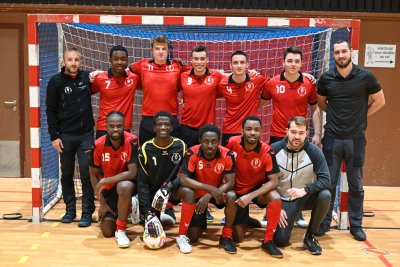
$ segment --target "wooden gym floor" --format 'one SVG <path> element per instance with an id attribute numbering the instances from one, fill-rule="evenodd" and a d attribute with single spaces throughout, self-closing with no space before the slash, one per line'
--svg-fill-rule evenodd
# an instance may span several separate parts
<path id="1" fill-rule="evenodd" d="M 365 210 L 374 211 L 375 217 L 364 217 L 364 226 L 368 239 L 364 242 L 355 241 L 348 231 L 341 231 L 333 229 L 324 236 L 317 238 L 323 249 L 323 254 L 319 256 L 310 255 L 300 247 L 304 229 L 295 227 L 291 240 L 292 244 L 282 250 L 284 254 L 284 259 L 274 259 L 260 250 L 260 241 L 263 237 L 264 229 L 259 229 L 249 232 L 245 241 L 238 246 L 238 252 L 235 256 L 227 254 L 218 245 L 218 240 L 221 230 L 220 220 L 223 216 L 222 212 L 214 208 L 212 214 L 216 218 L 215 223 L 210 225 L 203 239 L 197 244 L 193 245 L 193 253 L 185 255 L 179 252 L 174 239 L 177 232 L 178 226 L 167 229 L 167 243 L 163 248 L 157 251 L 152 251 L 146 248 L 140 238 L 143 232 L 142 226 L 136 225 L 129 225 L 127 232 L 131 241 L 131 247 L 127 249 L 118 248 L 113 238 L 106 239 L 101 236 L 97 223 L 93 223 L 90 228 L 78 228 L 76 222 L 71 224 L 61 224 L 59 220 L 65 210 L 62 201 L 44 217 L 48 220 L 41 223 L 31 223 L 31 179 L 25 178 L 0 178 L 0 214 L 20 212 L 24 216 L 18 220 L 8 220 L 0 219 L 0 266 L 110 266 L 221 266 L 225 265 L 234 266 L 264 266 L 272 264 L 279 266 L 400 266 L 400 198 L 398 194 L 400 187 L 366 187 Z M 252 216 L 261 219 L 263 212 L 252 208 Z M 305 211 L 305 216 L 309 218 L 309 213 Z"/>

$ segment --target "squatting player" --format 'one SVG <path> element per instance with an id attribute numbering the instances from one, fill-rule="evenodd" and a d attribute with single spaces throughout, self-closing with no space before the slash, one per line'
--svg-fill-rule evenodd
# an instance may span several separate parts
<path id="1" fill-rule="evenodd" d="M 249 218 L 249 204 L 252 202 L 261 208 L 266 207 L 266 213 L 269 218 L 264 238 L 262 242 L 261 248 L 273 257 L 280 258 L 284 256 L 275 245 L 273 241 L 273 235 L 279 221 L 281 210 L 281 199 L 276 189 L 278 185 L 279 178 L 278 177 L 279 169 L 276 163 L 274 152 L 267 144 L 260 141 L 262 130 L 261 120 L 256 116 L 247 116 L 242 123 L 242 136 L 234 136 L 230 138 L 226 147 L 232 150 L 236 155 L 236 173 L 234 190 L 238 198 L 236 202 L 238 206 L 233 231 L 233 236 L 236 243 L 241 242 L 245 236 Z"/>
<path id="2" fill-rule="evenodd" d="M 106 118 L 106 124 L 107 134 L 97 139 L 91 153 L 90 168 L 90 177 L 95 194 L 99 196 L 100 204 L 98 212 L 98 219 L 100 223 L 100 228 L 104 237 L 111 237 L 115 235 L 116 241 L 120 248 L 125 248 L 130 246 L 130 242 L 125 231 L 127 223 L 127 219 L 131 204 L 131 199 L 132 195 L 136 190 L 135 180 L 137 175 L 137 162 L 138 140 L 136 136 L 128 132 L 124 131 L 124 115 L 117 111 L 111 111 Z M 100 169 L 101 167 L 104 173 L 104 177 L 99 181 Z"/>
<path id="3" fill-rule="evenodd" d="M 172 137 L 171 133 L 173 129 L 173 118 L 171 114 L 165 111 L 158 111 L 153 118 L 153 128 L 156 136 L 152 139 L 142 144 L 138 153 L 139 168 L 138 171 L 138 191 L 140 214 L 144 214 L 146 222 L 152 219 L 154 215 L 160 216 L 156 203 L 161 193 L 165 201 L 165 205 L 168 198 L 173 204 L 177 204 L 183 199 L 187 203 L 191 203 L 191 199 L 185 199 L 183 189 L 179 188 L 180 182 L 177 176 L 186 148 L 185 143 L 180 139 Z"/>
<path id="4" fill-rule="evenodd" d="M 140 124 L 139 137 L 140 143 L 143 144 L 155 136 L 153 129 L 153 116 L 160 110 L 165 110 L 172 114 L 173 118 L 173 129 L 172 136 L 179 137 L 180 133 L 179 123 L 177 118 L 178 110 L 178 104 L 177 95 L 180 88 L 179 78 L 181 73 L 186 68 L 176 61 L 168 61 L 170 42 L 166 36 L 160 35 L 152 38 L 151 45 L 152 59 L 142 59 L 130 65 L 129 69 L 140 76 L 143 93 L 142 108 L 142 120 Z"/>
<path id="5" fill-rule="evenodd" d="M 106 116 L 111 111 L 120 111 L 125 117 L 125 122 L 124 129 L 129 132 L 132 127 L 133 102 L 136 89 L 140 82 L 139 76 L 129 71 L 125 71 L 128 65 L 128 52 L 126 48 L 120 45 L 116 45 L 111 48 L 109 58 L 111 67 L 108 71 L 104 71 L 99 73 L 97 71 L 92 73 L 92 76 L 96 75 L 95 79 L 92 84 L 91 89 L 92 93 L 100 92 L 99 113 L 96 128 L 96 139 L 106 134 Z"/>
<path id="6" fill-rule="evenodd" d="M 186 227 L 189 226 L 187 234 L 188 238 L 191 242 L 196 242 L 203 232 L 207 227 L 206 215 L 207 207 L 210 202 L 220 209 L 224 208 L 225 218 L 226 216 L 225 224 L 222 230 L 222 234 L 219 240 L 219 244 L 230 254 L 235 254 L 237 250 L 232 238 L 232 227 L 234 222 L 236 211 L 236 196 L 233 191 L 235 176 L 234 154 L 228 149 L 219 145 L 220 141 L 220 130 L 214 124 L 208 124 L 199 129 L 200 144 L 190 148 L 185 156 L 180 175 L 181 185 L 194 189 L 196 201 L 191 210 L 187 209 L 182 209 L 182 218 L 189 218 L 191 213 L 193 215 L 188 226 L 188 221 L 183 222 Z M 182 248 L 190 247 L 184 231 L 180 231 L 179 235 L 177 238 L 177 244 L 180 248 L 181 252 L 185 253 Z"/>

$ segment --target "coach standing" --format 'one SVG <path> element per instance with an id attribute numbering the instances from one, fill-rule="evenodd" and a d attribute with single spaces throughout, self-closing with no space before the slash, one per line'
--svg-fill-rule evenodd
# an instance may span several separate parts
<path id="1" fill-rule="evenodd" d="M 366 241 L 366 235 L 362 228 L 362 224 L 364 193 L 362 178 L 362 169 L 365 157 L 365 131 L 367 127 L 367 117 L 382 108 L 385 103 L 384 95 L 379 83 L 373 74 L 369 71 L 352 63 L 350 44 L 346 41 L 341 40 L 334 43 L 333 52 L 336 67 L 323 74 L 318 83 L 318 106 L 326 112 L 325 134 L 322 141 L 323 147 L 323 152 L 328 164 L 331 178 L 331 205 L 326 217 L 320 226 L 319 235 L 323 235 L 329 228 L 332 217 L 332 213 L 337 183 L 342 161 L 345 160 L 349 189 L 348 209 L 350 224 L 350 232 L 357 241 Z"/>
<path id="2" fill-rule="evenodd" d="M 82 185 L 82 216 L 78 224 L 81 227 L 87 227 L 91 225 L 92 215 L 95 209 L 94 202 L 94 195 L 90 180 L 88 164 L 89 160 L 89 153 L 93 143 L 93 131 L 94 123 L 91 102 L 91 97 L 89 79 L 89 72 L 80 70 L 81 62 L 81 53 L 75 48 L 69 48 L 64 54 L 64 66 L 59 73 L 50 78 L 47 89 L 46 110 L 47 115 L 48 129 L 53 146 L 60 154 L 61 174 L 61 181 L 63 197 L 66 207 L 66 212 L 60 221 L 63 223 L 70 223 L 76 218 L 76 201 L 73 177 L 74 176 L 75 156 L 77 154 L 79 165 L 80 177 Z"/>

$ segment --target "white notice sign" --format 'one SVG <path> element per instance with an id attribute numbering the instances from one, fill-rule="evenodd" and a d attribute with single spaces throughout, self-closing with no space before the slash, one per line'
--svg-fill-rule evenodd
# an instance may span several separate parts
<path id="1" fill-rule="evenodd" d="M 375 67 L 390 68 L 394 68 L 395 66 L 396 50 L 396 45 L 376 44 L 366 44 L 364 66 L 367 67 Z"/>

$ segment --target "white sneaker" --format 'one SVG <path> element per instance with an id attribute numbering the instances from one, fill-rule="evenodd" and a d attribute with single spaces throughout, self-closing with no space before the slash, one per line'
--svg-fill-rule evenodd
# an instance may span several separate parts
<path id="1" fill-rule="evenodd" d="M 131 203 L 132 207 L 131 220 L 132 224 L 139 224 L 140 220 L 139 203 L 139 201 L 137 195 L 136 195 L 132 197 Z"/>
<path id="2" fill-rule="evenodd" d="M 189 243 L 189 239 L 188 237 L 184 235 L 181 235 L 176 237 L 176 243 L 180 250 L 180 252 L 181 252 L 185 254 L 190 253 L 192 252 L 192 248 L 190 244 Z"/>
<path id="3" fill-rule="evenodd" d="M 126 231 L 124 230 L 117 230 L 115 233 L 116 243 L 117 241 L 118 247 L 123 248 L 128 248 L 130 245 L 130 241 L 126 235 Z"/>

